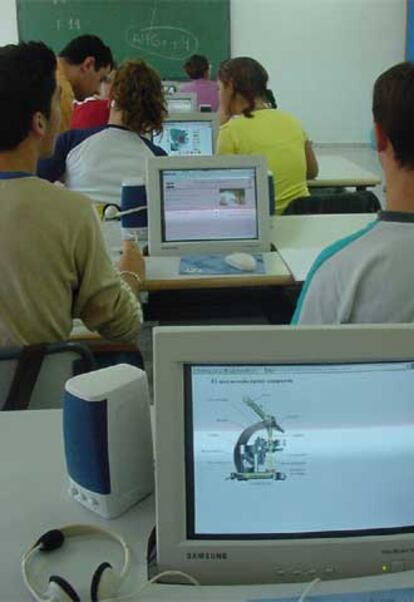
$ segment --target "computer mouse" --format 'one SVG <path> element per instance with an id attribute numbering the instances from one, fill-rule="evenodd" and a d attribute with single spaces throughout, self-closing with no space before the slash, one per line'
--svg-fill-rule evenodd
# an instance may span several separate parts
<path id="1" fill-rule="evenodd" d="M 256 261 L 255 257 L 247 253 L 236 252 L 226 256 L 224 260 L 227 264 L 241 271 L 255 271 L 256 267 Z"/>

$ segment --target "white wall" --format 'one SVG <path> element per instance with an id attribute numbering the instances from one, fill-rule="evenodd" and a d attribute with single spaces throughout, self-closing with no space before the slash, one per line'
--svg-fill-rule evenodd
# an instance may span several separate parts
<path id="1" fill-rule="evenodd" d="M 17 29 L 16 6 L 15 0 L 0 0 L 0 46 L 10 43 L 15 43 L 18 38 Z"/>
<path id="2" fill-rule="evenodd" d="M 367 142 L 371 123 L 371 95 L 373 82 L 384 69 L 404 59 L 405 31 L 405 0 L 231 0 L 231 24 L 232 56 L 252 56 L 265 66 L 270 76 L 270 85 L 276 96 L 279 107 L 296 114 L 302 121 L 310 137 L 317 142 Z"/>

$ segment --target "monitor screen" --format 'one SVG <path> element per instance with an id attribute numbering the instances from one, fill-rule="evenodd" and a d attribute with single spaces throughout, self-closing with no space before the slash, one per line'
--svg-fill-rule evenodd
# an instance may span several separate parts
<path id="1" fill-rule="evenodd" d="M 160 176 L 162 227 L 162 242 L 180 242 L 220 240 L 254 240 L 258 238 L 257 186 L 255 168 L 210 168 L 208 169 L 191 169 L 161 170 Z"/>
<path id="2" fill-rule="evenodd" d="M 283 539 L 400 533 L 414 530 L 414 483 L 411 475 L 414 458 L 414 363 L 406 361 L 386 362 L 286 365 L 184 365 L 184 380 L 186 428 L 185 433 L 187 500 L 187 539 Z"/>
<path id="3" fill-rule="evenodd" d="M 167 98 L 167 109 L 168 113 L 185 112 L 191 112 L 194 108 L 193 104 L 193 100 L 190 96 L 189 98 Z"/>
<path id="4" fill-rule="evenodd" d="M 202 155 L 213 155 L 213 125 L 211 121 L 168 121 L 164 123 L 162 134 L 154 135 L 153 140 L 154 144 L 160 146 L 169 156 Z"/>
<path id="5" fill-rule="evenodd" d="M 177 85 L 170 82 L 163 82 L 162 86 L 164 94 L 169 95 L 173 94 L 177 92 Z"/>

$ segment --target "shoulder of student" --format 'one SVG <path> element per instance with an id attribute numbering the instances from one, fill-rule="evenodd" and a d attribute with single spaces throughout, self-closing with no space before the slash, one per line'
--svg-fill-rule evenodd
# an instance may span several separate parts
<path id="1" fill-rule="evenodd" d="M 367 264 L 371 263 L 369 257 L 376 254 L 377 244 L 372 245 L 372 240 L 378 239 L 378 221 L 374 220 L 370 224 L 354 233 L 330 245 L 321 252 L 314 262 L 309 272 L 301 292 L 293 320 L 293 323 L 329 323 L 337 321 L 333 316 L 339 311 L 338 300 L 342 298 L 345 290 L 350 288 L 350 274 L 352 274 L 353 285 L 364 276 Z M 358 261 L 358 258 L 369 256 L 365 261 Z"/>
<path id="2" fill-rule="evenodd" d="M 93 204 L 90 198 L 80 193 L 70 190 L 59 184 L 55 184 L 40 178 L 32 179 L 33 193 L 36 197 L 36 202 L 48 204 L 49 211 L 55 207 L 58 212 L 64 212 L 62 219 L 72 214 L 79 217 L 94 214 Z M 28 183 L 31 181 L 28 179 Z"/>
<path id="3" fill-rule="evenodd" d="M 107 126 L 103 125 L 89 128 L 77 129 L 72 129 L 67 131 L 63 133 L 58 137 L 57 144 L 57 148 L 63 148 L 66 155 L 77 146 L 87 139 L 105 130 Z"/>
<path id="4" fill-rule="evenodd" d="M 167 154 L 164 149 L 156 145 L 151 141 L 143 136 L 139 136 L 142 141 L 152 153 L 156 156 L 166 156 Z"/>

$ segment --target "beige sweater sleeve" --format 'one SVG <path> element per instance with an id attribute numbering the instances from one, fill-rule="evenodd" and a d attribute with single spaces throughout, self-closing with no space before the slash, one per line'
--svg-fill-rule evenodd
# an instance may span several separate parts
<path id="1" fill-rule="evenodd" d="M 87 210 L 87 216 L 79 226 L 75 249 L 76 267 L 78 274 L 78 287 L 74 294 L 74 301 L 73 316 L 81 319 L 90 330 L 97 330 L 104 338 L 115 341 L 137 344 L 137 339 L 142 319 L 142 310 L 137 298 L 112 265 L 107 252 L 99 220 L 91 205 Z"/>

